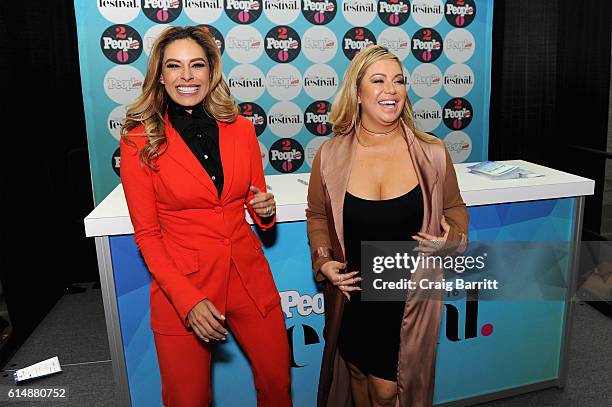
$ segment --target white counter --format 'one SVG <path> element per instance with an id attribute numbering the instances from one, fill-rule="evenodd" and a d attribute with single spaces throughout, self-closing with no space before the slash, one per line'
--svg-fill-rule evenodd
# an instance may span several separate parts
<path id="1" fill-rule="evenodd" d="M 513 202 L 560 198 L 592 195 L 594 191 L 594 181 L 585 178 L 520 160 L 505 161 L 537 173 L 543 173 L 544 177 L 524 179 L 500 180 L 491 180 L 485 177 L 469 173 L 467 167 L 475 163 L 454 164 L 462 196 L 468 206 L 474 206 Z M 85 231 L 87 237 L 134 234 L 123 192 L 122 185 L 118 185 L 85 219 Z M 274 193 L 277 204 L 277 222 L 284 222 L 305 220 L 306 199 L 309 173 L 293 174 L 266 176 L 266 182 L 270 191 Z M 247 213 L 247 220 L 251 220 Z"/>

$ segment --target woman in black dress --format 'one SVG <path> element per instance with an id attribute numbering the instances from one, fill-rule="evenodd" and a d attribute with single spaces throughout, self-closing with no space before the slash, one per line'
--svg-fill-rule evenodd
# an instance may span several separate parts
<path id="1" fill-rule="evenodd" d="M 329 119 L 333 124 L 334 137 L 322 145 L 314 160 L 309 184 L 307 218 L 315 278 L 320 281 L 325 280 L 326 340 L 319 386 L 318 406 L 395 406 L 428 406 L 432 405 L 435 356 L 442 306 L 438 293 L 425 293 L 433 301 L 379 302 L 360 300 L 361 241 L 418 241 L 423 252 L 452 249 L 461 251 L 467 240 L 467 211 L 460 195 L 452 162 L 443 141 L 416 129 L 401 64 L 397 57 L 382 46 L 371 46 L 360 52 L 349 66 L 342 86 L 333 104 Z M 441 275 L 438 270 L 426 270 L 428 277 L 437 278 Z M 348 386 L 345 366 L 350 374 L 350 393 L 342 388 Z"/>

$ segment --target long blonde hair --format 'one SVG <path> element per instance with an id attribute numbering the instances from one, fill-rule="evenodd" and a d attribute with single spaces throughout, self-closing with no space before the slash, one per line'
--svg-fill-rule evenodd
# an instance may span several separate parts
<path id="1" fill-rule="evenodd" d="M 360 114 L 360 108 L 358 102 L 358 93 L 359 87 L 367 69 L 373 64 L 379 61 L 390 60 L 395 61 L 402 67 L 401 61 L 391 52 L 385 47 L 378 45 L 373 45 L 366 48 L 357 54 L 350 64 L 345 74 L 342 86 L 336 96 L 332 105 L 328 120 L 332 125 L 332 130 L 335 136 L 341 136 L 354 133 L 361 119 Z M 418 137 L 425 142 L 439 142 L 439 139 L 435 137 L 416 129 L 412 106 L 407 96 L 399 119 Z"/>
<path id="2" fill-rule="evenodd" d="M 121 130 L 121 137 L 126 143 L 136 146 L 127 135 L 129 131 L 141 125 L 145 126 L 143 134 L 133 134 L 129 136 L 146 136 L 148 139 L 140 154 L 142 162 L 154 170 L 158 169 L 153 163 L 165 150 L 167 146 L 164 117 L 170 98 L 159 80 L 161 76 L 165 49 L 172 42 L 183 39 L 191 39 L 200 45 L 204 51 L 210 68 L 210 80 L 209 91 L 203 101 L 204 109 L 220 122 L 232 123 L 240 112 L 236 103 L 230 95 L 230 90 L 222 75 L 221 56 L 218 48 L 212 36 L 202 27 L 189 26 L 191 27 L 171 27 L 162 32 L 152 46 L 141 95 L 128 109 L 125 122 Z"/>

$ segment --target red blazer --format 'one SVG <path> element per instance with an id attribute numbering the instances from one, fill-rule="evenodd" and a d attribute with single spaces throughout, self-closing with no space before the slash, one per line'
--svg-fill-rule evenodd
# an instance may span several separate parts
<path id="1" fill-rule="evenodd" d="M 258 309 L 264 316 L 279 303 L 280 299 L 260 242 L 245 219 L 244 208 L 245 204 L 253 220 L 263 229 L 271 227 L 274 222 L 264 225 L 248 203 L 253 196 L 249 189 L 249 185 L 256 185 L 262 192 L 266 190 L 259 146 L 253 125 L 241 115 L 231 124 L 218 122 L 220 150 L 224 175 L 224 186 L 220 200 L 211 179 L 179 134 L 172 127 L 166 115 L 167 150 L 156 160 L 158 171 L 154 171 L 140 161 L 139 153 L 146 141 L 146 137 L 131 136 L 137 148 L 121 141 L 121 178 L 137 244 L 152 276 L 151 291 L 151 326 L 154 331 L 167 334 L 188 334 L 189 325 L 186 319 L 190 310 L 203 299 L 209 298 L 221 313 L 225 313 L 230 263 L 234 263 L 243 283 Z M 143 127 L 132 130 L 128 134 L 144 134 Z"/>

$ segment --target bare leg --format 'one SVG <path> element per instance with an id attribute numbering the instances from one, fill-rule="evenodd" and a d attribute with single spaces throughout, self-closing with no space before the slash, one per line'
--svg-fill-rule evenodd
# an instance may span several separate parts
<path id="1" fill-rule="evenodd" d="M 369 407 L 371 406 L 368 394 L 368 379 L 366 375 L 362 372 L 357 367 L 352 364 L 347 362 L 351 378 L 351 390 L 355 407 Z"/>
<path id="2" fill-rule="evenodd" d="M 367 381 L 369 394 L 372 407 L 395 407 L 397 396 L 397 382 L 391 381 L 374 376 L 368 374 Z"/>

